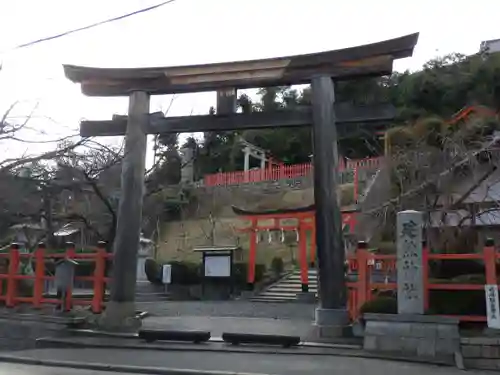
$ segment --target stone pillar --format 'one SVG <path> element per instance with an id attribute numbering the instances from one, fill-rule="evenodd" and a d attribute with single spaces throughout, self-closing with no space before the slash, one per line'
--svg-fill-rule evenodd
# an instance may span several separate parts
<path id="1" fill-rule="evenodd" d="M 397 213 L 397 274 L 398 296 L 398 314 L 424 314 L 424 293 L 422 263 L 422 243 L 423 215 L 421 212 L 408 210 Z"/>
<path id="2" fill-rule="evenodd" d="M 266 165 L 266 157 L 265 153 L 263 153 L 259 156 L 261 157 L 260 162 L 260 167 L 263 171 L 265 169 Z"/>
<path id="3" fill-rule="evenodd" d="M 136 330 L 140 325 L 140 320 L 135 319 L 135 296 L 137 261 L 140 239 L 144 185 L 145 161 L 147 141 L 147 136 L 145 132 L 149 119 L 149 109 L 150 99 L 148 94 L 144 92 L 131 92 L 129 100 L 129 109 L 125 143 L 124 157 L 122 166 L 121 185 L 121 191 L 118 212 L 116 235 L 113 247 L 114 256 L 110 298 L 105 311 L 101 318 L 100 324 L 105 330 L 125 331 Z"/>
<path id="4" fill-rule="evenodd" d="M 138 254 L 138 259 L 136 273 L 136 279 L 137 283 L 146 282 L 150 283 L 149 282 L 145 271 L 145 262 L 147 258 L 152 256 L 152 251 L 151 246 L 153 245 L 149 242 L 143 242 L 145 243 L 141 243 Z"/>
<path id="5" fill-rule="evenodd" d="M 181 184 L 189 184 L 193 183 L 194 179 L 194 150 L 189 147 L 182 148 L 180 153 L 181 155 Z"/>
<path id="6" fill-rule="evenodd" d="M 248 147 L 246 147 L 243 149 L 244 157 L 244 170 L 245 172 L 249 171 L 250 167 L 250 151 Z"/>
<path id="7" fill-rule="evenodd" d="M 327 76 L 314 77 L 311 82 L 312 96 L 313 124 L 313 143 L 314 191 L 317 254 L 318 262 L 319 290 L 319 306 L 316 311 L 316 318 L 315 323 L 318 329 L 318 334 L 323 337 L 343 335 L 349 322 L 346 306 L 346 290 L 344 270 L 345 253 L 342 229 L 342 221 L 341 212 L 337 202 L 338 172 L 338 157 L 334 107 L 334 86 L 331 77 Z"/>

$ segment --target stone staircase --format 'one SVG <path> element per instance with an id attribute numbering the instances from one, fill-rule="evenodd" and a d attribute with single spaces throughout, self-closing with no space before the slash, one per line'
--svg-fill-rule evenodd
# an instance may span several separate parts
<path id="1" fill-rule="evenodd" d="M 251 298 L 251 301 L 258 302 L 293 302 L 297 301 L 297 297 L 301 292 L 302 294 L 300 276 L 300 270 L 295 270 L 295 271 L 285 276 L 280 280 L 267 288 L 259 294 Z M 309 292 L 316 295 L 318 286 L 316 269 L 309 269 L 308 275 L 309 285 Z"/>

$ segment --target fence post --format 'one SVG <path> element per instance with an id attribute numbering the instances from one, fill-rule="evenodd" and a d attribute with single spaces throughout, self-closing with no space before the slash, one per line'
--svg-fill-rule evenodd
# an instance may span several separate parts
<path id="1" fill-rule="evenodd" d="M 422 269 L 423 287 L 424 307 L 424 311 L 427 311 L 429 308 L 429 296 L 430 292 L 428 286 L 430 282 L 429 279 L 429 249 L 425 238 L 422 242 Z"/>
<path id="2" fill-rule="evenodd" d="M 356 204 L 358 203 L 359 187 L 359 175 L 358 166 L 355 166 L 353 170 L 353 193 L 354 203 Z"/>
<path id="3" fill-rule="evenodd" d="M 33 297 L 33 306 L 40 309 L 42 300 L 44 288 L 44 282 L 45 270 L 44 257 L 45 249 L 46 247 L 44 243 L 39 243 L 38 247 L 35 251 L 35 277 Z"/>
<path id="4" fill-rule="evenodd" d="M 493 238 L 488 238 L 485 242 L 485 246 L 483 250 L 483 254 L 485 267 L 485 274 L 486 284 L 491 285 L 497 285 L 496 264 L 496 252 Z"/>
<path id="5" fill-rule="evenodd" d="M 371 292 L 370 291 L 370 279 L 368 263 L 369 258 L 368 245 L 365 241 L 359 241 L 357 246 L 356 257 L 358 265 L 358 275 L 357 288 L 358 300 L 357 313 L 358 313 L 362 305 L 369 300 Z"/>
<path id="6" fill-rule="evenodd" d="M 64 303 L 63 307 L 64 311 L 71 311 L 72 305 L 72 294 L 73 292 L 75 272 L 73 275 L 73 278 L 72 283 L 68 288 L 64 300 L 63 298 Z M 75 245 L 75 244 L 71 242 L 67 242 L 66 245 L 66 259 L 74 260 L 76 256 Z M 76 271 L 76 266 L 74 270 L 75 271 Z"/>
<path id="7" fill-rule="evenodd" d="M 249 255 L 248 261 L 247 282 L 247 286 L 250 291 L 254 289 L 255 275 L 256 258 L 257 242 L 257 229 L 256 227 L 257 223 L 255 219 L 252 219 L 252 225 L 250 231 Z"/>
<path id="8" fill-rule="evenodd" d="M 309 292 L 308 277 L 308 272 L 307 249 L 307 242 L 306 231 L 302 219 L 299 222 L 299 245 L 298 243 L 299 251 L 300 274 L 301 284 L 301 288 L 302 292 Z"/>
<path id="9" fill-rule="evenodd" d="M 16 289 L 17 283 L 16 277 L 18 272 L 20 259 L 19 252 L 20 245 L 14 242 L 11 246 L 9 257 L 9 264 L 7 284 L 6 303 L 6 307 L 14 307 L 16 302 L 15 302 L 17 291 Z"/>
<path id="10" fill-rule="evenodd" d="M 310 267 L 315 267 L 316 263 L 316 251 L 317 253 L 316 244 L 316 227 L 314 218 L 313 216 L 312 221 L 313 223 L 311 227 L 310 240 Z"/>
<path id="11" fill-rule="evenodd" d="M 98 244 L 98 248 L 95 259 L 94 282 L 94 294 L 92 302 L 92 311 L 95 313 L 100 313 L 102 310 L 102 303 L 104 299 L 105 291 L 105 284 L 104 280 L 105 276 L 105 268 L 106 258 L 107 254 L 105 249 L 106 243 L 101 240 Z"/>

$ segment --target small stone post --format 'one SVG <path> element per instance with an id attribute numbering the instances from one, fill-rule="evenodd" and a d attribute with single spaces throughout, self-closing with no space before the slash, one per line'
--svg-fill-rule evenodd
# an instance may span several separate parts
<path id="1" fill-rule="evenodd" d="M 247 172 L 250 168 L 250 151 L 248 147 L 246 147 L 243 149 L 244 157 L 244 172 Z"/>
<path id="2" fill-rule="evenodd" d="M 261 153 L 260 156 L 260 167 L 263 171 L 265 169 L 266 163 L 266 157 L 265 153 Z"/>
<path id="3" fill-rule="evenodd" d="M 192 184 L 194 180 L 194 150 L 189 147 L 185 147 L 181 149 L 181 184 Z"/>
<path id="4" fill-rule="evenodd" d="M 398 295 L 398 314 L 424 314 L 424 291 L 422 265 L 422 240 L 423 218 L 422 212 L 409 210 L 407 211 L 402 211 L 397 214 L 397 273 Z"/>

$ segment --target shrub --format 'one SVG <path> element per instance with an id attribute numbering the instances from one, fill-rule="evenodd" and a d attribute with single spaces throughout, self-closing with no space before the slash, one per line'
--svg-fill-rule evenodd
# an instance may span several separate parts
<path id="1" fill-rule="evenodd" d="M 365 303 L 361 306 L 360 311 L 361 314 L 368 313 L 397 314 L 397 299 L 393 297 L 384 296 L 380 296 Z"/>
<path id="2" fill-rule="evenodd" d="M 197 263 L 178 261 L 172 261 L 172 262 L 167 263 L 171 265 L 171 283 L 177 285 L 192 285 L 201 283 L 201 265 Z"/>
<path id="3" fill-rule="evenodd" d="M 432 290 L 429 293 L 429 303 L 430 307 L 427 313 L 432 314 L 457 315 L 486 315 L 486 309 L 485 294 L 483 290 L 470 291 L 456 290 L 458 291 Z"/>
<path id="4" fill-rule="evenodd" d="M 280 275 L 284 270 L 284 262 L 282 258 L 278 257 L 274 257 L 271 262 L 271 268 L 272 272 L 276 275 Z"/>
<path id="5" fill-rule="evenodd" d="M 248 267 L 248 263 L 244 262 L 234 263 L 234 276 L 233 274 L 235 284 L 238 286 L 245 286 L 247 283 Z M 265 274 L 266 268 L 265 264 L 256 264 L 255 269 L 255 282 L 259 282 L 263 280 Z"/>
<path id="6" fill-rule="evenodd" d="M 148 279 L 151 283 L 156 284 L 161 284 L 162 282 L 162 266 L 153 259 L 148 257 L 145 261 L 145 272 Z"/>

